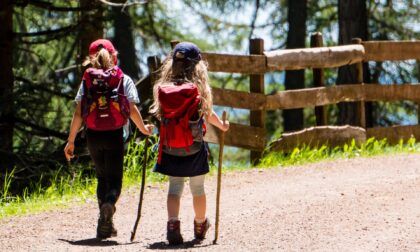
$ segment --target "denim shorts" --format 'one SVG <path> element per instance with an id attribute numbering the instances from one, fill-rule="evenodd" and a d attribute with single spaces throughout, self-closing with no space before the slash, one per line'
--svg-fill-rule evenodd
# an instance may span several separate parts
<path id="1" fill-rule="evenodd" d="M 205 176 L 205 175 L 198 175 L 200 176 L 189 177 L 189 182 L 191 193 L 194 196 L 200 196 L 205 194 L 204 186 Z M 172 195 L 176 195 L 180 197 L 181 197 L 184 187 L 184 182 L 185 178 L 183 177 L 177 177 L 169 176 L 169 185 L 168 194 Z"/>

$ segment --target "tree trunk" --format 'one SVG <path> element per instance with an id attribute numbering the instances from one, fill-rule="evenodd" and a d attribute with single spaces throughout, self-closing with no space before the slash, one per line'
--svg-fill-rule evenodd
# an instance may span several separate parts
<path id="1" fill-rule="evenodd" d="M 288 20 L 289 28 L 287 38 L 287 49 L 298 48 L 304 48 L 305 46 L 306 29 L 307 9 L 307 0 L 288 0 Z M 283 114 L 284 122 L 284 132 L 290 131 L 301 130 L 304 126 L 303 109 L 292 109 L 288 110 L 284 110 Z M 295 89 L 300 89 L 304 88 L 304 70 L 295 70 L 291 71 L 286 71 L 285 86 L 286 90 Z"/>
<path id="2" fill-rule="evenodd" d="M 88 50 L 90 43 L 99 38 L 103 38 L 104 27 L 103 24 L 103 8 L 102 4 L 98 1 L 84 0 L 80 0 L 80 8 L 93 9 L 90 11 L 85 11 L 81 12 L 80 20 L 81 24 L 79 32 L 80 32 L 80 39 L 78 51 L 78 63 L 81 64 L 85 60 L 88 55 Z M 76 88 L 79 86 L 82 74 L 84 69 L 79 68 L 77 73 Z"/>
<path id="3" fill-rule="evenodd" d="M 14 124 L 13 120 L 14 108 L 13 87 L 14 83 L 13 68 L 13 6 L 11 0 L 2 0 L 0 3 L 0 50 L 0 64 L 1 68 L 0 73 L 0 174 L 4 174 L 9 169 L 13 168 L 12 159 L 3 153 L 12 152 Z"/>
<path id="4" fill-rule="evenodd" d="M 360 38 L 363 40 L 368 40 L 368 34 L 366 0 L 339 0 L 338 3 L 339 27 L 339 45 L 351 44 L 353 38 Z M 338 124 L 341 125 L 348 124 L 357 126 L 359 121 L 357 111 L 356 103 L 352 102 L 350 103 L 342 103 L 338 104 L 339 109 Z M 353 84 L 357 83 L 356 76 L 356 70 L 354 65 L 340 67 L 338 71 L 337 85 L 344 84 Z M 364 74 L 364 82 L 369 82 L 369 74 L 367 64 L 364 64 L 363 70 Z M 367 114 L 366 127 L 372 125 L 371 114 L 368 110 Z M 367 106 L 369 109 L 370 105 Z"/>
<path id="5" fill-rule="evenodd" d="M 79 88 L 85 67 L 80 66 L 86 58 L 87 58 L 90 44 L 97 39 L 103 38 L 104 34 L 103 15 L 103 4 L 98 1 L 82 0 L 80 2 L 80 7 L 91 11 L 85 11 L 81 12 L 80 17 L 80 21 L 81 23 L 79 33 L 78 55 L 77 62 L 79 66 L 76 71 L 76 76 L 74 86 L 75 92 Z M 77 135 L 76 140 L 76 144 L 77 148 L 75 151 L 76 154 L 80 150 L 85 150 L 87 146 L 85 135 L 80 131 Z"/>
<path id="6" fill-rule="evenodd" d="M 133 35 L 132 25 L 132 21 L 130 15 L 126 12 L 122 12 L 120 8 L 112 8 L 112 15 L 114 26 L 115 31 L 115 35 L 113 39 L 114 45 L 118 51 L 119 64 L 124 72 L 132 78 L 135 82 L 140 79 L 141 72 L 136 54 L 135 43 Z M 125 0 L 122 0 L 121 3 L 125 3 Z"/>

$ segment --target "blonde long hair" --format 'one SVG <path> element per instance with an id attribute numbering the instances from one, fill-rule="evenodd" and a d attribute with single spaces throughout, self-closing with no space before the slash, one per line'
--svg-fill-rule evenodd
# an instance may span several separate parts
<path id="1" fill-rule="evenodd" d="M 113 67 L 115 65 L 113 57 L 116 57 L 116 54 L 113 55 L 109 53 L 109 51 L 104 48 L 102 48 L 94 55 L 88 56 L 82 65 L 85 66 L 89 65 L 89 63 L 93 67 L 98 69 L 102 69 L 106 70 Z"/>
<path id="2" fill-rule="evenodd" d="M 191 82 L 197 85 L 198 91 L 200 95 L 200 113 L 206 117 L 211 115 L 213 108 L 212 109 L 213 103 L 211 89 L 208 76 L 207 64 L 204 60 L 200 60 L 195 66 L 192 74 L 192 78 Z M 154 100 L 149 112 L 155 115 L 159 118 L 161 117 L 160 110 L 160 103 L 158 97 L 158 91 L 159 87 L 167 85 L 173 85 L 174 81 L 172 70 L 173 58 L 171 53 L 165 60 L 159 71 L 159 79 L 155 83 L 153 89 L 153 96 Z"/>

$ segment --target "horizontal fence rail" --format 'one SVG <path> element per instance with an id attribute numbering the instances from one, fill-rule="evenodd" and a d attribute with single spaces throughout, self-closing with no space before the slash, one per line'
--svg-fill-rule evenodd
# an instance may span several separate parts
<path id="1" fill-rule="evenodd" d="M 364 47 L 361 45 L 346 45 L 344 46 L 322 47 L 312 48 L 292 49 L 278 50 L 269 52 L 265 52 L 267 59 L 267 66 L 269 71 L 290 70 L 296 70 L 310 68 L 332 68 L 355 63 L 363 61 L 364 51 Z"/>
<path id="2" fill-rule="evenodd" d="M 266 61 L 266 57 L 262 55 L 232 55 L 228 54 L 208 53 L 202 53 L 203 59 L 208 62 L 208 70 L 212 72 L 238 73 L 249 74 L 262 74 L 267 72 Z"/>
<path id="3" fill-rule="evenodd" d="M 363 41 L 362 44 L 365 49 L 364 61 L 388 61 L 390 60 L 395 61 L 415 59 L 420 60 L 420 41 Z"/>
<path id="4" fill-rule="evenodd" d="M 295 90 L 282 91 L 272 95 L 266 95 L 255 93 L 214 88 L 212 89 L 214 102 L 217 105 L 243 109 L 260 110 L 294 109 L 327 105 L 342 102 L 365 101 L 395 101 L 408 100 L 417 102 L 420 98 L 420 85 L 416 84 L 393 84 L 389 85 L 369 84 L 351 84 L 347 85 L 342 85 L 327 87 L 310 88 Z"/>
<path id="5" fill-rule="evenodd" d="M 333 68 L 356 63 L 362 61 L 411 60 L 420 60 L 420 41 L 368 41 L 358 45 L 349 45 L 294 49 L 288 49 L 265 52 L 264 55 L 238 55 L 204 52 L 203 57 L 208 63 L 209 71 L 215 72 L 254 74 L 262 74 L 267 72 L 285 70 L 294 70 L 310 68 Z"/>
<path id="6" fill-rule="evenodd" d="M 266 109 L 266 105 L 267 101 L 266 95 L 259 93 L 254 93 L 241 91 L 227 90 L 229 89 L 212 88 L 213 100 L 213 104 L 217 105 L 235 108 L 254 110 L 262 110 Z"/>
<path id="7" fill-rule="evenodd" d="M 224 139 L 225 145 L 243 148 L 251 150 L 262 151 L 266 146 L 266 130 L 263 128 L 249 126 L 240 124 L 230 123 L 230 128 L 225 134 Z M 219 135 L 221 131 L 215 127 L 207 123 L 207 131 L 204 139 L 208 142 L 213 143 L 219 143 Z"/>

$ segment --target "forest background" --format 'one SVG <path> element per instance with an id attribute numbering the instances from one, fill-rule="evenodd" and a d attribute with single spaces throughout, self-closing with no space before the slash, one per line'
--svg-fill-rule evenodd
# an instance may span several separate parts
<path id="1" fill-rule="evenodd" d="M 322 0 L 318 1 L 302 0 L 204 0 L 200 1 L 184 0 L 114 1 L 66 0 L 1 0 L 0 5 L 0 141 L 0 182 L 4 183 L 6 174 L 14 168 L 14 177 L 19 181 L 17 190 L 48 176 L 49 172 L 65 165 L 63 151 L 74 106 L 74 97 L 80 84 L 80 77 L 83 71 L 81 63 L 86 57 L 89 43 L 95 39 L 102 37 L 112 40 L 119 53 L 119 66 L 138 83 L 148 77 L 147 57 L 156 55 L 163 60 L 170 51 L 170 40 L 195 42 L 203 51 L 210 52 L 241 54 L 249 54 L 249 44 L 251 38 L 263 38 L 265 51 L 281 49 L 309 47 L 311 34 L 318 31 L 323 34 L 324 46 L 350 44 L 353 37 L 365 40 L 412 40 L 420 38 L 420 0 L 384 0 Z M 365 65 L 364 83 L 396 84 L 418 83 L 420 64 L 415 61 L 373 62 Z M 366 105 L 367 127 L 417 123 L 417 104 L 407 101 L 389 103 L 377 102 Z M 265 122 L 269 141 L 277 138 L 284 132 L 298 130 L 316 124 L 313 109 L 294 109 L 290 110 L 267 112 Z M 270 94 L 283 90 L 312 87 L 312 71 L 299 70 L 265 74 L 265 93 Z M 249 91 L 249 75 L 211 73 L 212 87 Z M 352 103 L 343 103 L 336 106 L 328 106 L 329 125 L 356 125 Z M 353 83 L 347 67 L 325 70 L 325 86 Z M 230 121 L 249 125 L 249 111 L 228 108 Z M 230 162 L 245 162 L 250 152 L 228 147 Z M 147 117 L 147 109 L 151 101 L 150 92 L 137 85 L 142 101 L 141 107 L 143 116 Z M 81 147 L 84 140 L 81 136 L 75 144 Z M 85 150 L 80 147 L 78 155 L 82 157 Z M 88 158 L 81 158 L 77 162 L 87 162 Z"/>

